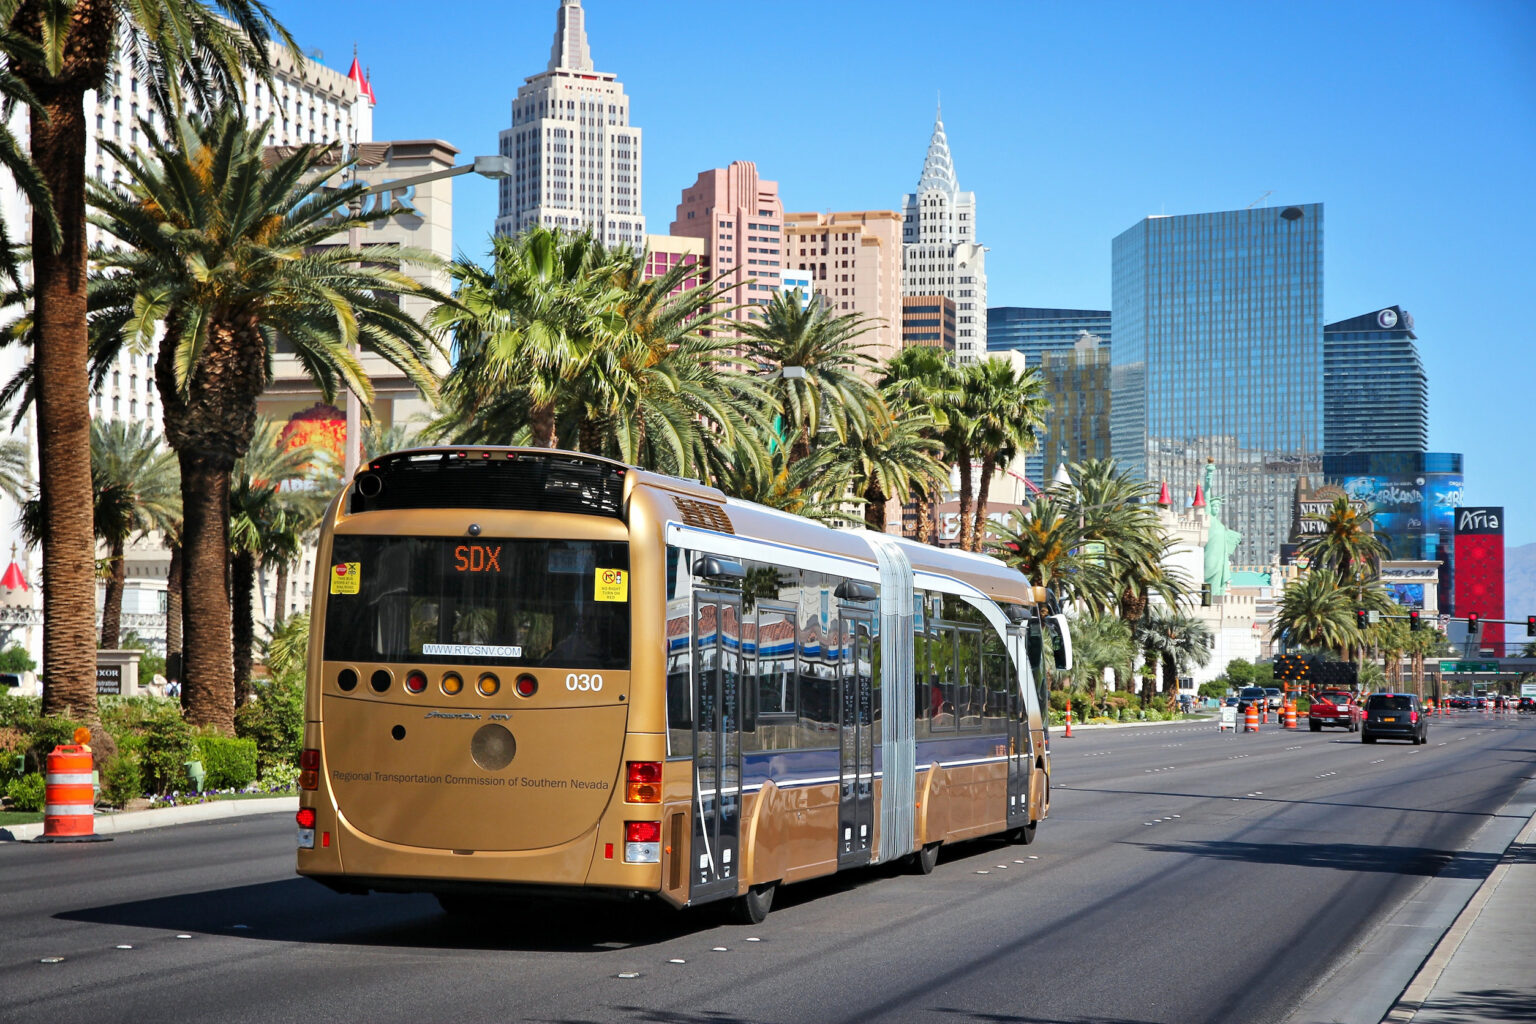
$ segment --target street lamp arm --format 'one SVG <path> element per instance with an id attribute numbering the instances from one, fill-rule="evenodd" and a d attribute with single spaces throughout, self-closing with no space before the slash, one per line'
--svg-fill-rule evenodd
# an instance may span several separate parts
<path id="1" fill-rule="evenodd" d="M 375 194 L 424 184 L 472 173 L 493 179 L 509 178 L 512 173 L 512 163 L 510 158 L 502 156 L 476 156 L 471 163 L 402 178 L 398 178 L 368 186 L 363 190 L 363 194 Z"/>

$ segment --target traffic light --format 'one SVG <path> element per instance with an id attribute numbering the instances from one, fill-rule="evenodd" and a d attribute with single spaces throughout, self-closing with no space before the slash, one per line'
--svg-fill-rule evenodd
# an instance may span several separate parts
<path id="1" fill-rule="evenodd" d="M 1470 612 L 1467 616 L 1467 632 L 1469 636 L 1478 634 L 1480 625 L 1480 617 L 1478 613 Z"/>
<path id="2" fill-rule="evenodd" d="M 1527 615 L 1527 636 L 1536 636 L 1536 615 Z"/>
<path id="3" fill-rule="evenodd" d="M 1355 614 L 1357 628 L 1363 631 L 1367 628 L 1368 622 L 1368 612 L 1363 609 L 1356 609 Z"/>
<path id="4" fill-rule="evenodd" d="M 1415 631 L 1421 629 L 1420 611 L 1416 609 L 1410 609 L 1408 613 L 1410 630 Z M 1535 622 L 1536 617 L 1532 617 Z"/>
<path id="5" fill-rule="evenodd" d="M 1207 583 L 1201 585 L 1201 598 L 1200 603 L 1201 607 L 1210 607 L 1212 598 L 1211 585 Z M 1536 624 L 1536 616 L 1532 616 L 1532 622 Z"/>

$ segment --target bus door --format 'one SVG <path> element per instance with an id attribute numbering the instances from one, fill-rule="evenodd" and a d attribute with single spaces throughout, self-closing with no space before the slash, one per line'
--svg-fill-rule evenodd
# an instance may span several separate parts
<path id="1" fill-rule="evenodd" d="M 844 615 L 841 619 L 841 653 L 838 676 L 840 682 L 839 715 L 840 778 L 838 828 L 838 864 L 840 868 L 868 864 L 873 838 L 874 733 L 872 680 L 874 649 L 871 615 Z"/>
<path id="2" fill-rule="evenodd" d="M 737 893 L 738 847 L 741 812 L 741 608 L 739 596 L 700 593 L 696 597 L 693 630 L 695 698 L 694 733 L 694 806 L 691 857 L 690 902 L 700 902 Z"/>
<path id="3" fill-rule="evenodd" d="M 1030 819 L 1029 796 L 1029 776 L 1033 766 L 1032 742 L 1029 729 L 1030 719 L 1026 687 L 1033 687 L 1026 669 L 1026 645 L 1023 629 L 1012 626 L 1008 632 L 1008 643 L 1014 684 L 1008 687 L 1007 710 L 1007 825 L 1010 829 L 1027 825 Z"/>

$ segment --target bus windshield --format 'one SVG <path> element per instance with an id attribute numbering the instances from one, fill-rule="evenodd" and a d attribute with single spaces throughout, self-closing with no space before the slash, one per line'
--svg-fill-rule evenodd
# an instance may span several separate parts
<path id="1" fill-rule="evenodd" d="M 621 670 L 629 668 L 629 563 L 627 543 L 590 541 L 337 535 L 334 540 L 325 619 L 324 656 L 327 660 L 533 665 Z"/>

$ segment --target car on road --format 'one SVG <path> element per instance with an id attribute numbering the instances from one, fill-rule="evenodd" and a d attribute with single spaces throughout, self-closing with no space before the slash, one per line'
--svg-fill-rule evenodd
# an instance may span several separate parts
<path id="1" fill-rule="evenodd" d="M 1250 704 L 1255 706 L 1262 710 L 1268 703 L 1268 694 L 1265 688 L 1257 686 L 1242 687 L 1238 693 L 1237 704 L 1239 714 L 1245 713 Z"/>
<path id="2" fill-rule="evenodd" d="M 1281 689 L 1276 687 L 1265 687 L 1264 689 L 1267 696 L 1268 707 L 1273 710 L 1278 710 L 1282 708 L 1283 704 L 1283 693 Z"/>
<path id="3" fill-rule="evenodd" d="M 1428 720 L 1416 694 L 1383 692 L 1371 694 L 1366 700 L 1365 715 L 1360 727 L 1362 742 L 1371 743 L 1382 737 L 1408 739 L 1418 746 L 1427 743 Z"/>
<path id="4" fill-rule="evenodd" d="M 1320 731 L 1324 726 L 1341 727 L 1352 733 L 1358 730 L 1362 715 L 1362 711 L 1352 692 L 1345 690 L 1322 690 L 1313 694 L 1308 714 L 1309 729 L 1314 732 Z"/>
<path id="5" fill-rule="evenodd" d="M 1518 699 L 1517 710 L 1520 713 L 1531 713 L 1536 712 L 1536 697 L 1528 696 L 1523 696 Z"/>

